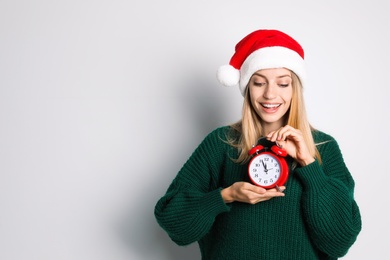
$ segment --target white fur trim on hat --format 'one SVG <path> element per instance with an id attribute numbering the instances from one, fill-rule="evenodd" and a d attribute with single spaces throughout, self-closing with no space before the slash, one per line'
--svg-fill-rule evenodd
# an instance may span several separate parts
<path id="1" fill-rule="evenodd" d="M 281 68 L 285 68 L 290 70 L 294 72 L 299 78 L 303 86 L 306 78 L 305 68 L 304 61 L 300 55 L 296 52 L 288 48 L 276 46 L 273 47 L 265 47 L 257 50 L 251 53 L 245 60 L 241 67 L 240 72 L 239 88 L 243 97 L 245 94 L 245 90 L 250 79 L 253 74 L 257 71 L 262 69 Z"/>

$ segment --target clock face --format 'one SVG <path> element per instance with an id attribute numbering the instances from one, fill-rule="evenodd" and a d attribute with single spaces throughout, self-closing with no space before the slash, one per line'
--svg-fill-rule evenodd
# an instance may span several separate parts
<path id="1" fill-rule="evenodd" d="M 276 185 L 281 176 L 282 170 L 282 166 L 279 159 L 274 155 L 270 153 L 266 152 L 255 156 L 251 161 L 249 165 L 249 176 L 254 183 L 260 186 L 265 187 L 270 187 Z"/>

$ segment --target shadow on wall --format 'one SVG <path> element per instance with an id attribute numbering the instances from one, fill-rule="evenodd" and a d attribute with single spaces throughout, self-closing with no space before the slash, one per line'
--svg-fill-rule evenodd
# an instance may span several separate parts
<path id="1" fill-rule="evenodd" d="M 127 222 L 122 221 L 122 226 L 119 226 L 119 232 L 121 241 L 131 253 L 131 257 L 128 259 L 143 260 L 197 260 L 201 259 L 200 252 L 197 243 L 193 243 L 187 246 L 178 246 L 173 242 L 157 223 L 154 217 L 152 209 L 154 210 L 154 205 L 157 200 L 147 204 L 149 210 L 136 211 L 132 210 L 127 216 Z"/>
<path id="2" fill-rule="evenodd" d="M 182 100 L 181 105 L 188 115 L 189 118 L 197 132 L 201 135 L 201 140 L 212 130 L 224 124 L 228 124 L 233 123 L 230 112 L 234 109 L 239 117 L 241 114 L 241 103 L 239 103 L 238 110 L 235 110 L 233 105 L 234 101 L 229 94 L 231 90 L 237 96 L 237 100 L 241 100 L 241 95 L 238 89 L 225 87 L 218 84 L 216 79 L 212 78 L 214 82 L 204 80 L 200 77 L 197 78 L 192 78 L 186 81 L 190 82 L 185 88 L 181 88 L 178 94 L 178 99 Z M 233 120 L 239 120 L 237 118 Z"/>
<path id="3" fill-rule="evenodd" d="M 147 259 L 170 260 L 197 260 L 201 259 L 200 252 L 197 241 L 187 246 L 179 246 L 175 244 L 158 224 L 154 216 L 154 207 L 158 200 L 162 194 L 156 194 L 156 197 L 151 196 L 149 188 L 145 190 L 145 194 L 138 194 L 140 203 L 134 206 L 126 215 L 119 228 L 119 233 L 123 242 L 129 249 L 143 260 Z M 182 107 L 186 116 L 190 122 L 191 132 L 194 132 L 198 139 L 203 139 L 208 132 L 217 127 L 226 120 L 226 111 L 229 104 L 219 93 L 218 86 L 213 82 L 208 82 L 199 77 L 185 80 L 180 90 L 176 92 L 177 97 L 175 98 L 177 107 Z M 172 160 L 161 164 L 161 178 L 170 178 L 166 180 L 155 179 L 154 183 L 150 183 L 152 187 L 158 187 L 164 192 L 168 186 L 164 187 L 160 187 L 162 183 L 170 183 L 175 174 L 184 162 Z M 190 151 L 196 147 L 190 147 Z"/>

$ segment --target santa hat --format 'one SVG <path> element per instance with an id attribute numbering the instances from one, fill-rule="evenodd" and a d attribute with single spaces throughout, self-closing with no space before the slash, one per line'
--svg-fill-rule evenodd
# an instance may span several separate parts
<path id="1" fill-rule="evenodd" d="M 219 68 L 217 73 L 217 77 L 221 84 L 228 86 L 238 86 L 244 97 L 246 87 L 252 75 L 257 71 L 262 69 L 279 68 L 286 68 L 294 72 L 299 78 L 303 86 L 306 76 L 304 62 L 304 50 L 298 42 L 288 35 L 280 31 L 276 30 L 263 29 L 252 32 L 241 40 L 235 47 L 235 52 L 228 65 L 224 65 Z"/>

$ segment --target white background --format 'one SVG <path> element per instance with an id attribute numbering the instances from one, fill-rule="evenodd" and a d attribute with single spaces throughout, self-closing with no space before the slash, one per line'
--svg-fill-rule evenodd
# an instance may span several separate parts
<path id="1" fill-rule="evenodd" d="M 383 258 L 389 250 L 389 198 L 388 194 L 389 170 L 388 104 L 390 47 L 388 10 L 384 1 L 256 1 L 206 0 L 190 1 L 59 0 L 0 0 L 0 260 L 120 260 L 124 259 L 193 260 L 200 259 L 197 243 L 183 248 L 174 244 L 157 224 L 153 212 L 155 204 L 190 154 L 209 131 L 219 126 L 234 122 L 240 118 L 242 98 L 238 89 L 221 87 L 216 81 L 215 72 L 220 65 L 227 64 L 238 41 L 248 33 L 259 28 L 276 28 L 290 34 L 302 44 L 305 50 L 309 78 L 305 93 L 310 120 L 315 127 L 332 135 L 337 139 L 356 182 L 356 197 L 362 213 L 363 229 L 345 259 Z"/>

